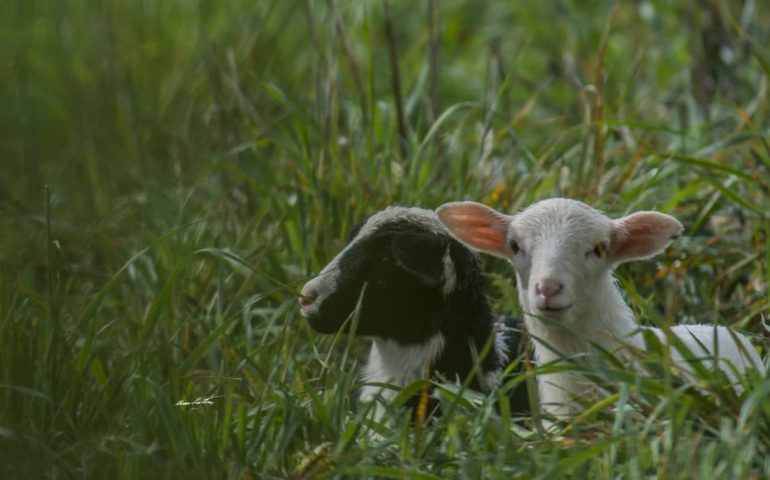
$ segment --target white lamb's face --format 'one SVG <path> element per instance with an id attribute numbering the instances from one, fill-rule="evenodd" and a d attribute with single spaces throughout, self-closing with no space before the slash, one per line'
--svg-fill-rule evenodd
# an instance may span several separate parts
<path id="1" fill-rule="evenodd" d="M 525 313 L 538 317 L 568 322 L 577 318 L 594 303 L 594 295 L 601 294 L 600 286 L 612 264 L 606 256 L 610 246 L 612 225 L 608 218 L 580 202 L 564 199 L 552 199 L 537 203 L 513 217 L 508 230 L 507 239 L 510 250 L 510 259 L 516 272 L 520 301 Z"/>
<path id="2" fill-rule="evenodd" d="M 671 216 L 653 211 L 638 212 L 613 220 L 579 201 L 560 198 L 553 198 L 536 203 L 512 217 L 475 202 L 450 202 L 437 209 L 438 217 L 452 236 L 471 248 L 509 260 L 515 268 L 521 304 L 526 314 L 566 322 L 589 317 L 602 302 L 612 280 L 609 271 L 614 264 L 650 257 L 659 253 L 674 239 L 680 235 L 683 229 L 681 223 Z"/>

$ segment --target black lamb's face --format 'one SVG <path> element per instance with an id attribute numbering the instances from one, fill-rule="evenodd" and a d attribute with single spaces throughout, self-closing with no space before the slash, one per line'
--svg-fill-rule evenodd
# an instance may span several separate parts
<path id="1" fill-rule="evenodd" d="M 314 330 L 324 333 L 336 333 L 351 316 L 360 300 L 361 304 L 356 334 L 383 337 L 406 343 L 423 341 L 437 332 L 436 313 L 442 302 L 442 297 L 453 290 L 457 281 L 452 255 L 454 249 L 463 248 L 438 228 L 431 228 L 431 222 L 424 224 L 399 217 L 391 208 L 372 217 L 337 257 L 303 287 L 300 297 L 301 312 Z M 399 209 L 420 212 L 432 220 L 431 212 L 414 209 Z M 393 218 L 388 218 L 385 213 L 390 213 Z"/>

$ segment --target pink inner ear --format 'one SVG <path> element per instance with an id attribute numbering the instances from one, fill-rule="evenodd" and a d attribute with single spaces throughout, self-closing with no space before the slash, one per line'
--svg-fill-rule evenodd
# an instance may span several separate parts
<path id="1" fill-rule="evenodd" d="M 670 242 L 681 234 L 683 228 L 680 222 L 671 216 L 655 212 L 638 212 L 613 221 L 612 234 L 613 239 L 612 254 L 614 260 L 619 262 L 653 256 L 663 250 Z"/>
<path id="2" fill-rule="evenodd" d="M 481 226 L 474 228 L 462 227 L 455 232 L 456 236 L 466 239 L 473 243 L 473 245 L 480 249 L 491 250 L 498 250 L 505 242 L 505 238 L 501 236 L 499 231 L 485 226 Z"/>
<path id="3" fill-rule="evenodd" d="M 455 202 L 440 207 L 437 211 L 439 218 L 453 236 L 471 248 L 502 257 L 508 257 L 511 253 L 506 238 L 511 218 L 483 205 L 471 202 Z"/>

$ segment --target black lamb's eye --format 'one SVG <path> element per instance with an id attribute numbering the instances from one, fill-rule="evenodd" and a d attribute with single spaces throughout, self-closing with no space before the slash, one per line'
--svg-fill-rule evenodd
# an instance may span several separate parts
<path id="1" fill-rule="evenodd" d="M 520 250 L 520 248 L 518 244 L 515 240 L 511 240 L 510 245 L 510 247 L 514 254 L 517 254 Z"/>
<path id="2" fill-rule="evenodd" d="M 596 257 L 601 258 L 605 255 L 607 248 L 605 242 L 598 242 L 593 250 L 593 253 Z"/>

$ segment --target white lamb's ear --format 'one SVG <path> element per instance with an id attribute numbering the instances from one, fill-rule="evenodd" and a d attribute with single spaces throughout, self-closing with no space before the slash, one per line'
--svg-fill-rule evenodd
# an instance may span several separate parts
<path id="1" fill-rule="evenodd" d="M 479 203 L 471 202 L 450 202 L 439 207 L 436 211 L 438 217 L 453 237 L 470 248 L 504 258 L 510 258 L 513 253 L 507 241 L 507 233 L 513 217 L 498 212 L 491 208 Z"/>
<path id="2" fill-rule="evenodd" d="M 636 259 L 641 259 L 653 256 L 664 250 L 671 241 L 679 237 L 683 230 L 682 224 L 672 216 L 652 211 L 642 211 L 612 221 L 612 242 L 610 256 L 612 260 L 619 263 Z"/>

